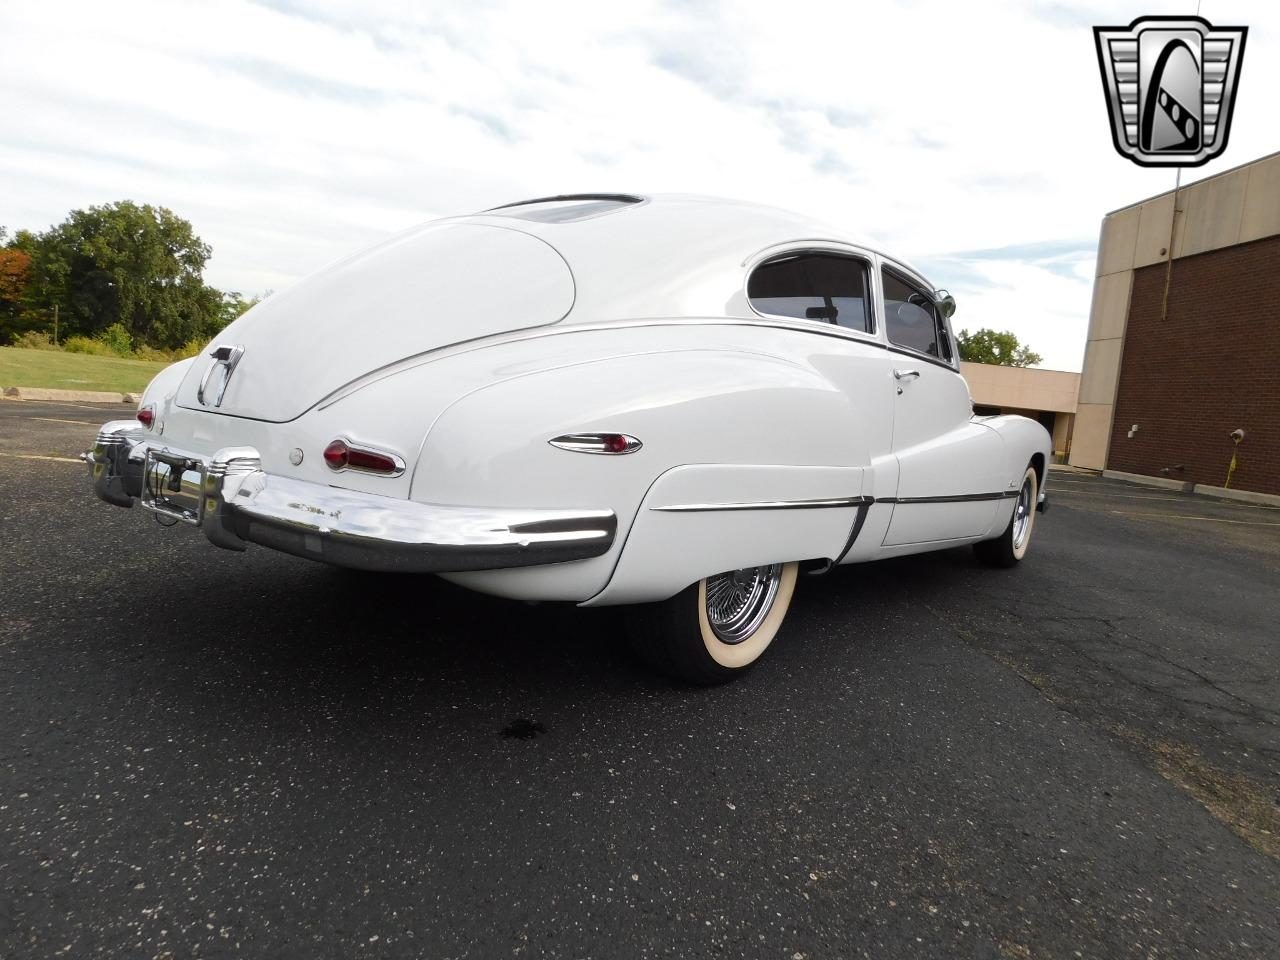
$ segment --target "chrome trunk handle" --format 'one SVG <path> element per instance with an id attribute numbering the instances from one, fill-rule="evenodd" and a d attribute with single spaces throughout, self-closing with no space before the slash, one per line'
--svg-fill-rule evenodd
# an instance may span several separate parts
<path id="1" fill-rule="evenodd" d="M 227 385 L 238 362 L 245 351 L 242 345 L 224 345 L 215 346 L 208 354 L 213 360 L 206 370 L 202 378 L 197 391 L 197 399 L 203 405 L 208 405 L 205 396 L 209 381 L 214 371 L 220 368 L 225 370 L 223 378 L 213 403 L 216 408 L 221 406 Z"/>

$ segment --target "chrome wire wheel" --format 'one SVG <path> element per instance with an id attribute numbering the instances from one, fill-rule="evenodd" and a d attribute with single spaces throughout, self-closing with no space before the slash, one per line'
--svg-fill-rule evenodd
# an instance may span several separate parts
<path id="1" fill-rule="evenodd" d="M 1014 550 L 1020 550 L 1026 542 L 1031 526 L 1031 517 L 1034 506 L 1032 502 L 1033 492 L 1033 486 L 1029 478 L 1024 483 L 1019 493 L 1013 519 L 1012 539 Z"/>
<path id="2" fill-rule="evenodd" d="M 705 588 L 707 621 L 717 639 L 726 644 L 739 644 L 753 635 L 768 615 L 779 589 L 784 565 L 780 564 L 744 568 L 707 578 Z"/>

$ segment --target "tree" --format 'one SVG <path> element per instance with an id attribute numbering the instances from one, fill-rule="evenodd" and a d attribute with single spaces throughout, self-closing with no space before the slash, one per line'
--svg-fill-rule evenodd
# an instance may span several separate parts
<path id="1" fill-rule="evenodd" d="M 1033 366 L 1042 362 L 1043 357 L 1026 346 L 1021 345 L 1016 335 L 1009 331 L 998 332 L 988 328 L 982 328 L 971 334 L 966 330 L 961 330 L 957 336 L 961 359 L 965 361 L 1019 367 Z"/>
<path id="2" fill-rule="evenodd" d="M 25 307 L 25 301 L 30 275 L 31 257 L 20 249 L 0 248 L 0 341 L 7 340 L 23 329 L 22 320 Z M 0 227 L 0 243 L 4 238 L 4 231 Z"/>
<path id="3" fill-rule="evenodd" d="M 31 256 L 27 306 L 37 313 L 51 310 L 56 303 L 66 335 L 96 336 L 116 323 L 124 325 L 134 343 L 174 349 L 191 340 L 210 337 L 221 325 L 222 295 L 203 281 L 202 272 L 211 250 L 195 233 L 191 224 L 166 208 L 122 201 L 71 212 L 66 220 L 40 235 L 20 232 L 13 242 Z"/>
<path id="4" fill-rule="evenodd" d="M 12 303 L 20 306 L 24 298 L 29 277 L 31 264 L 31 257 L 22 250 L 8 248 L 0 249 L 0 303 Z"/>
<path id="5" fill-rule="evenodd" d="M 23 299 L 27 292 L 27 281 L 31 275 L 31 257 L 22 251 L 5 247 L 0 253 L 0 311 L 5 311 L 12 307 L 14 311 L 21 310 Z"/>
<path id="6" fill-rule="evenodd" d="M 259 295 L 246 298 L 238 291 L 222 292 L 219 312 L 218 329 L 220 330 L 271 295 L 272 291 L 268 290 Z"/>

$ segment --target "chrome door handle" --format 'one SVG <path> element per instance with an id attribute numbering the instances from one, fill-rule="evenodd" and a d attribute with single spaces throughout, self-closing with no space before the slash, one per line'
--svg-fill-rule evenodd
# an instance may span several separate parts
<path id="1" fill-rule="evenodd" d="M 894 378 L 900 381 L 919 378 L 920 372 L 914 369 L 893 369 Z"/>

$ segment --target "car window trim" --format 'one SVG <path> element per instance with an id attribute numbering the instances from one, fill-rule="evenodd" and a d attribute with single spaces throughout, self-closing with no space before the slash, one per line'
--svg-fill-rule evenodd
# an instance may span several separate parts
<path id="1" fill-rule="evenodd" d="M 952 344 L 953 359 L 949 361 L 944 358 L 895 343 L 889 338 L 889 326 L 887 318 L 887 307 L 882 278 L 880 284 L 879 306 L 884 316 L 885 341 L 890 351 L 918 358 L 958 373 L 959 369 L 958 350 L 947 323 L 938 309 L 931 285 L 923 278 L 893 261 L 880 257 L 880 270 L 889 274 L 928 298 L 935 311 L 933 318 L 936 332 L 945 333 Z M 938 330 L 939 319 L 943 323 L 942 329 Z"/>
<path id="2" fill-rule="evenodd" d="M 836 241 L 807 241 L 805 246 L 781 249 L 766 248 L 769 252 L 759 255 L 745 273 L 743 284 L 743 294 L 749 309 L 759 317 L 772 320 L 784 320 L 822 328 L 835 328 L 861 340 L 884 345 L 880 338 L 873 286 L 876 263 L 874 257 L 866 252 L 855 249 L 839 249 L 843 245 Z M 864 309 L 866 320 L 871 324 L 871 330 L 861 330 L 841 325 L 836 320 L 822 321 L 765 312 L 756 308 L 749 293 L 750 280 L 756 270 L 765 265 L 784 258 L 801 256 L 807 253 L 818 254 L 844 258 L 860 262 L 864 271 Z M 830 247 L 814 246 L 813 243 L 831 243 Z"/>
<path id="3" fill-rule="evenodd" d="M 884 348 L 890 352 L 920 360 L 943 368 L 954 373 L 958 372 L 956 366 L 935 356 L 908 348 L 890 345 Z"/>

